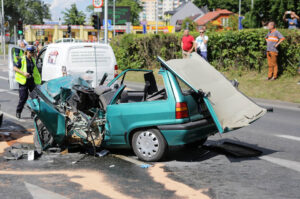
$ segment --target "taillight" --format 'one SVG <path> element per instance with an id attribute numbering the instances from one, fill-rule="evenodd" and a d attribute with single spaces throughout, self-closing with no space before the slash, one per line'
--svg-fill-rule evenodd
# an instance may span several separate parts
<path id="1" fill-rule="evenodd" d="M 114 78 L 118 76 L 118 66 L 116 64 L 114 67 Z"/>
<path id="2" fill-rule="evenodd" d="M 176 119 L 180 119 L 189 117 L 188 108 L 187 103 L 185 102 L 177 102 L 176 105 Z"/>

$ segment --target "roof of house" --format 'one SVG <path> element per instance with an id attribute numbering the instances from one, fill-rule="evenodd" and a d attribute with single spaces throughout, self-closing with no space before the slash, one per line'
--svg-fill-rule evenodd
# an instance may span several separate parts
<path id="1" fill-rule="evenodd" d="M 197 14 L 189 17 L 192 21 L 196 20 L 200 15 L 201 17 L 201 14 Z M 176 24 L 179 25 L 181 25 L 184 20 L 185 19 L 180 19 L 182 20 L 177 20 Z"/>
<path id="2" fill-rule="evenodd" d="M 205 15 L 201 17 L 197 20 L 196 21 L 197 24 L 201 26 L 202 25 L 204 25 L 209 22 L 215 19 L 221 15 L 230 15 L 234 14 L 234 13 L 225 9 L 220 9 L 218 10 L 206 13 Z"/>

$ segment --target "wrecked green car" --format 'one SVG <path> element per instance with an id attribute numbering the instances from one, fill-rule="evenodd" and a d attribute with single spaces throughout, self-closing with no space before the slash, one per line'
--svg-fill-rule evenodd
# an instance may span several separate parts
<path id="1" fill-rule="evenodd" d="M 267 111 L 257 105 L 241 93 L 220 73 L 197 54 L 192 54 L 191 59 L 174 59 L 166 62 L 162 59 L 158 58 L 161 68 L 156 76 L 151 70 L 136 70 L 130 69 L 124 71 L 109 83 L 105 84 L 105 75 L 97 87 L 93 88 L 81 78 L 68 76 L 49 81 L 34 90 L 31 94 L 31 99 L 27 101 L 30 108 L 35 114 L 34 121 L 36 131 L 34 138 L 36 147 L 41 151 L 53 146 L 67 146 L 74 143 L 91 144 L 96 147 L 113 148 L 132 148 L 137 157 L 144 161 L 157 161 L 163 158 L 170 146 L 187 145 L 199 145 L 204 143 L 208 137 L 217 133 L 225 133 L 248 125 L 264 115 Z M 133 79 L 139 83 L 132 84 Z"/>

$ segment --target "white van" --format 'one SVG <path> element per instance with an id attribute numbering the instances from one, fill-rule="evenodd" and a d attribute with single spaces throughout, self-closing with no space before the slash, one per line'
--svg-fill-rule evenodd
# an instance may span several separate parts
<path id="1" fill-rule="evenodd" d="M 46 81 L 60 77 L 64 75 L 80 75 L 84 79 L 88 81 L 94 87 L 99 83 L 104 73 L 108 74 L 107 82 L 108 81 L 112 80 L 117 74 L 118 69 L 114 53 L 110 45 L 101 43 L 55 43 L 47 46 L 42 49 L 36 59 L 38 67 L 41 73 L 42 81 Z M 13 89 L 17 89 L 18 87 L 14 80 L 13 63 L 13 56 L 14 48 L 18 48 L 17 46 L 13 46 L 9 48 L 10 54 L 9 58 L 10 62 L 9 70 L 10 88 Z"/>

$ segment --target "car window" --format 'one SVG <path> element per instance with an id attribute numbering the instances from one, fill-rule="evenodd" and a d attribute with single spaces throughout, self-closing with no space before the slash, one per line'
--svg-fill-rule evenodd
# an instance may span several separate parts
<path id="1" fill-rule="evenodd" d="M 190 94 L 192 90 L 186 83 L 176 76 L 176 79 L 183 95 L 188 95 Z"/>
<path id="2" fill-rule="evenodd" d="M 114 87 L 118 87 L 122 85 L 126 85 L 126 88 L 121 97 L 120 103 L 126 103 L 139 102 L 150 101 L 163 100 L 167 99 L 167 95 L 163 80 L 163 78 L 161 74 L 153 73 L 153 75 L 152 76 L 151 72 L 145 71 L 128 71 L 128 72 L 119 78 L 114 86 Z M 148 87 L 147 85 L 146 87 L 146 79 L 149 83 Z"/>

